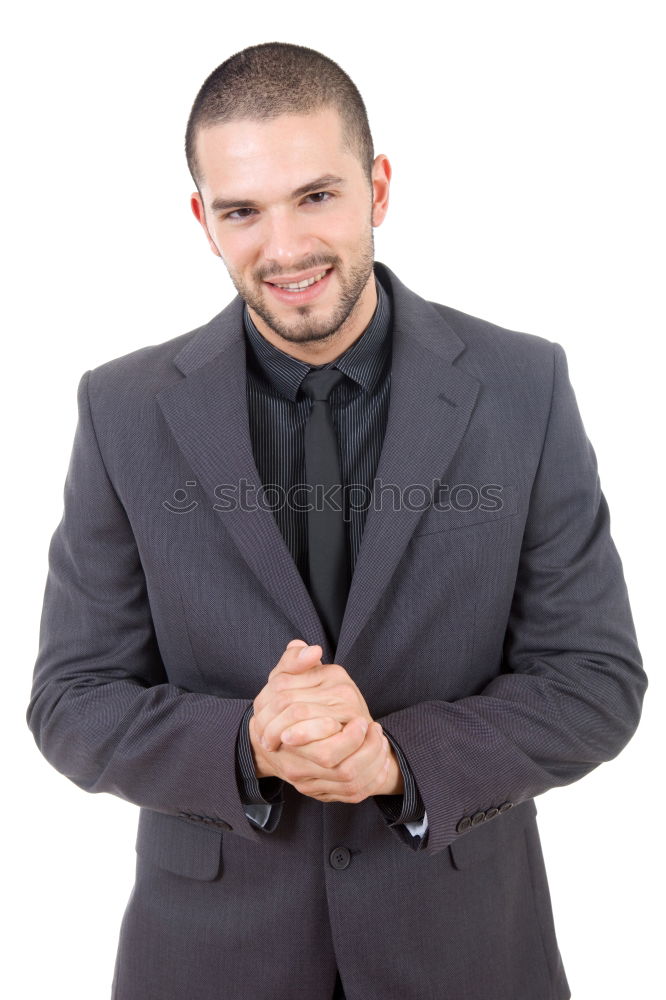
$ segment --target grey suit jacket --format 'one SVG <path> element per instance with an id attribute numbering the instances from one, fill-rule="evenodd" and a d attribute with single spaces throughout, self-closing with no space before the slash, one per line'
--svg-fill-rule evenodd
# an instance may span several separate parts
<path id="1" fill-rule="evenodd" d="M 389 827 L 374 798 L 358 804 L 320 803 L 287 785 L 280 823 L 272 833 L 256 829 L 245 814 L 234 770 L 239 721 L 292 637 L 321 643 L 321 622 L 269 508 L 219 503 L 220 486 L 260 483 L 249 439 L 240 297 L 200 329 L 108 362 L 82 375 L 78 394 L 79 416 L 64 494 L 64 513 L 51 542 L 39 647 L 27 720 L 39 748 L 51 764 L 87 792 L 109 792 L 139 806 L 136 880 L 120 928 L 113 992 L 117 1000 L 328 999 L 338 966 L 348 1000 L 376 998 L 471 1000 L 564 1000 L 570 993 L 557 944 L 533 798 L 575 781 L 620 752 L 638 726 L 646 681 L 594 453 L 581 422 L 562 346 L 536 336 L 509 331 L 419 297 L 376 261 L 394 296 L 394 327 L 391 397 L 387 428 L 338 646 L 324 649 L 324 662 L 341 662 L 359 686 L 373 716 L 394 735 L 410 764 L 427 811 L 428 839 L 419 852 L 406 831 Z"/>

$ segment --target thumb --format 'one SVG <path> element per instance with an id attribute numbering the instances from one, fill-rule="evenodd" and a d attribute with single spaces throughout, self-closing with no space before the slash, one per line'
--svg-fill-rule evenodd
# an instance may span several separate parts
<path id="1" fill-rule="evenodd" d="M 307 671 L 319 663 L 323 654 L 323 649 L 319 644 L 309 645 L 302 640 L 293 640 L 287 645 L 288 654 L 283 657 L 285 670 L 290 673 L 298 673 Z"/>

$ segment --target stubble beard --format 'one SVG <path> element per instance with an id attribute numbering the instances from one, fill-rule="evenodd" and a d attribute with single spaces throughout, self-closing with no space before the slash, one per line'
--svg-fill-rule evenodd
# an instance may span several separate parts
<path id="1" fill-rule="evenodd" d="M 352 321 L 362 293 L 373 271 L 374 257 L 374 233 L 371 225 L 358 256 L 353 262 L 346 274 L 341 270 L 338 257 L 322 263 L 322 269 L 328 266 L 334 266 L 340 287 L 340 294 L 337 304 L 331 313 L 319 317 L 315 315 L 316 303 L 294 308 L 291 323 L 285 323 L 266 304 L 267 291 L 259 293 L 229 271 L 231 279 L 239 295 L 272 331 L 289 343 L 302 344 L 326 341 L 340 331 L 344 324 Z"/>

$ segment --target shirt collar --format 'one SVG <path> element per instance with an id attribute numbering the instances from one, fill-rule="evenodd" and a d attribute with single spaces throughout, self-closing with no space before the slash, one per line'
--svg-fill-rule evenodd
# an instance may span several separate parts
<path id="1" fill-rule="evenodd" d="M 297 359 L 273 345 L 263 337 L 252 320 L 245 304 L 243 311 L 243 323 L 247 341 L 252 349 L 253 358 L 270 384 L 282 395 L 295 402 L 301 383 L 311 369 L 335 367 L 363 388 L 368 394 L 374 389 L 382 373 L 391 346 L 391 299 L 375 275 L 377 303 L 372 319 L 361 335 L 340 357 L 325 365 L 313 366 Z"/>

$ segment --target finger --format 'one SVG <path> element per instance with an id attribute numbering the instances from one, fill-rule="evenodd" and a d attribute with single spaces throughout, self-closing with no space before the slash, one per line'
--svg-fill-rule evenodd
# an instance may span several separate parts
<path id="1" fill-rule="evenodd" d="M 365 769 L 381 750 L 381 737 L 370 727 L 366 734 L 367 719 L 357 717 L 346 724 L 343 731 L 318 742 L 311 743 L 303 747 L 281 747 L 278 753 L 296 757 L 307 766 L 297 772 L 299 781 L 306 783 L 324 780 L 330 781 L 337 790 L 350 781 L 350 767 L 346 766 L 343 773 L 339 773 L 339 765 L 353 758 L 354 762 L 351 777 L 355 777 L 355 772 Z M 360 752 L 365 745 L 365 756 Z"/>
<path id="2" fill-rule="evenodd" d="M 309 719 L 318 716 L 330 716 L 343 723 L 356 716 L 369 716 L 366 705 L 355 686 L 335 684 L 320 684 L 312 683 L 306 686 L 288 689 L 279 687 L 275 690 L 269 685 L 254 699 L 254 716 L 256 720 L 257 732 L 260 738 L 266 736 L 271 740 L 270 747 L 276 749 L 281 732 L 291 723 Z M 276 724 L 276 720 L 292 706 L 308 704 L 319 705 L 321 710 L 316 712 L 296 708 L 293 716 L 282 720 L 281 724 Z M 273 683 L 280 685 L 280 677 Z"/>
<path id="3" fill-rule="evenodd" d="M 352 716 L 349 706 L 324 702 L 315 689 L 305 689 L 299 695 L 298 700 L 292 701 L 283 709 L 276 714 L 274 703 L 268 704 L 260 712 L 256 724 L 258 737 L 263 748 L 270 751 L 277 750 L 280 745 L 282 732 L 295 724 L 305 722 L 313 719 L 329 717 L 342 724 L 348 721 Z"/>
<path id="4" fill-rule="evenodd" d="M 321 661 L 323 650 L 320 645 L 293 645 L 293 639 L 276 665 L 268 676 L 269 681 L 277 675 L 283 672 L 292 673 L 302 673 L 310 669 Z"/>
<path id="5" fill-rule="evenodd" d="M 273 669 L 269 672 L 266 685 L 257 695 L 254 700 L 255 715 L 262 709 L 270 698 L 270 687 L 276 677 L 282 676 L 283 678 L 290 677 L 297 673 L 301 676 L 307 676 L 307 671 L 320 664 L 322 652 L 320 646 L 309 646 L 303 639 L 294 639 L 289 642 L 282 656 Z M 307 652 L 305 660 L 294 670 L 295 659 L 303 649 Z M 287 673 L 288 667 L 291 673 Z"/>
<path id="6" fill-rule="evenodd" d="M 304 672 L 295 673 L 284 671 L 275 674 L 268 680 L 268 689 L 277 692 L 287 691 L 295 692 L 302 688 L 320 686 L 324 684 L 330 685 L 341 683 L 340 667 L 333 664 L 323 665 L 320 660 Z"/>
<path id="7" fill-rule="evenodd" d="M 359 770 L 351 781 L 347 775 L 343 776 L 334 772 L 320 772 L 311 778 L 303 777 L 297 783 L 298 790 L 307 795 L 322 801 L 360 802 L 371 795 L 378 794 L 378 790 L 382 788 L 389 771 L 390 761 L 390 746 L 378 727 L 372 726 L 368 729 L 368 737 L 358 754 Z M 363 763 L 363 754 L 369 754 Z"/>
<path id="8" fill-rule="evenodd" d="M 355 777 L 359 780 L 364 780 L 362 775 L 376 773 L 377 768 L 386 760 L 390 752 L 390 746 L 379 724 L 373 722 L 369 727 L 364 739 L 359 747 L 340 762 L 345 764 L 344 772 L 347 780 L 350 768 L 356 771 Z M 340 774 L 340 779 L 344 781 L 345 777 Z"/>
<path id="9" fill-rule="evenodd" d="M 356 757 L 365 743 L 370 749 L 370 758 L 377 754 L 379 747 L 379 736 L 365 731 L 368 720 L 361 717 L 356 717 L 348 722 L 339 733 L 333 735 L 323 740 L 295 748 L 296 753 L 312 762 L 316 766 L 318 774 L 320 768 L 330 771 L 335 769 L 342 763 L 353 757 L 357 767 L 364 767 L 365 759 Z M 335 777 L 339 781 L 349 780 L 341 775 Z M 300 728 L 305 724 L 301 723 Z"/>
<path id="10" fill-rule="evenodd" d="M 343 731 L 343 724 L 332 717 L 322 717 L 291 725 L 280 734 L 280 740 L 282 744 L 287 745 L 291 748 L 301 747 L 313 742 L 320 741 Z"/>

